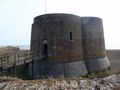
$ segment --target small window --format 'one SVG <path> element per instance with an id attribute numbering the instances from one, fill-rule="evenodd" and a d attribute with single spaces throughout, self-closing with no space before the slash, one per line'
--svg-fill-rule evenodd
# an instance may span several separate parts
<path id="1" fill-rule="evenodd" d="M 72 32 L 70 32 L 70 40 L 73 40 L 72 36 Z"/>

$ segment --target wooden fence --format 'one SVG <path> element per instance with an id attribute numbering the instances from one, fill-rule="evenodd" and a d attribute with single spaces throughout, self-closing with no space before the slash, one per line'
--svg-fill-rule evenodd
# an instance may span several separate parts
<path id="1" fill-rule="evenodd" d="M 16 76 L 16 67 L 22 65 L 26 66 L 28 63 L 33 63 L 33 59 L 34 61 L 33 57 L 34 59 L 32 52 L 28 51 L 23 51 L 19 52 L 15 52 L 17 53 L 6 55 L 8 54 L 0 56 L 0 75 L 7 75 L 5 74 L 11 72 L 12 74 L 12 75 Z"/>
<path id="2" fill-rule="evenodd" d="M 31 52 L 27 51 L 26 52 L 22 52 L 16 53 L 9 55 L 0 56 L 0 68 L 3 68 L 4 69 L 12 67 L 16 65 L 20 65 L 26 63 L 32 62 L 33 54 Z"/>

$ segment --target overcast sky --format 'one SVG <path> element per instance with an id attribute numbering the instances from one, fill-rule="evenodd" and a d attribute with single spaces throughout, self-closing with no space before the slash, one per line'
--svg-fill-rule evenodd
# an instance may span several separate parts
<path id="1" fill-rule="evenodd" d="M 100 17 L 103 19 L 104 31 L 105 40 L 106 48 L 109 49 L 120 49 L 120 7 L 120 0 L 46 0 L 46 12 L 49 13 L 68 13 L 77 15 L 82 16 L 93 16 Z M 30 43 L 31 27 L 32 22 L 33 24 L 33 19 L 34 17 L 45 13 L 45 1 L 43 0 L 0 0 L 0 45 L 29 45 Z"/>

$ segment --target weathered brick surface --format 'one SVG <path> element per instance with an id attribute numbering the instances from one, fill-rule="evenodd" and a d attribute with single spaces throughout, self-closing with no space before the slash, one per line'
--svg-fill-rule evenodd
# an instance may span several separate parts
<path id="1" fill-rule="evenodd" d="M 35 54 L 36 55 L 42 55 L 43 42 L 41 41 L 46 40 L 48 41 L 48 57 L 49 61 L 53 61 L 68 62 L 72 61 L 83 60 L 83 50 L 82 45 L 83 45 L 82 41 L 81 24 L 80 17 L 78 16 L 63 14 L 61 15 L 57 14 L 48 14 L 50 15 L 40 16 L 36 17 L 32 26 L 32 32 L 31 45 L 31 49 Z M 72 32 L 72 36 L 73 40 L 70 40 L 70 32 Z M 53 60 L 50 60 L 51 59 Z"/>
<path id="2" fill-rule="evenodd" d="M 82 24 L 83 39 L 83 43 L 84 53 L 85 59 L 96 59 L 101 58 L 106 56 L 106 53 L 104 39 L 104 35 L 103 30 L 102 19 L 95 17 L 83 17 L 81 18 Z"/>
<path id="3" fill-rule="evenodd" d="M 103 27 L 102 23 L 102 19 L 95 17 L 80 17 L 75 15 L 69 14 L 45 14 L 47 15 L 42 15 L 34 18 L 34 22 L 32 25 L 31 45 L 31 51 L 35 52 L 34 53 L 34 55 L 42 57 L 43 55 L 44 44 L 45 42 L 48 46 L 48 54 L 47 52 L 48 57 L 47 60 L 42 60 L 47 62 L 40 62 L 41 66 L 36 63 L 35 67 L 38 69 L 43 69 L 40 72 L 49 76 L 49 75 L 53 75 L 54 76 L 58 74 L 58 72 L 60 73 L 58 76 L 62 73 L 67 76 L 68 75 L 72 76 L 83 75 L 87 74 L 87 72 L 91 72 L 103 70 L 108 68 L 110 65 L 108 58 L 106 57 L 106 53 L 104 39 Z M 70 33 L 72 33 L 72 40 L 70 40 Z M 81 69 L 84 68 L 84 70 Z M 35 71 L 38 72 L 38 70 Z M 48 64 L 43 64 L 46 63 Z M 87 69 L 86 67 L 87 65 Z"/>
<path id="4" fill-rule="evenodd" d="M 90 19 L 86 17 L 84 17 L 80 18 L 79 16 L 64 14 L 47 14 L 49 15 L 44 15 L 36 17 L 32 26 L 32 32 L 31 45 L 31 49 L 35 54 L 36 55 L 41 55 L 42 57 L 43 40 L 48 40 L 48 53 L 49 57 L 53 57 L 48 59 L 50 60 L 51 58 L 53 61 L 57 61 L 57 60 L 62 62 L 66 61 L 70 61 L 88 59 L 95 59 L 105 57 L 106 55 L 104 40 L 104 36 L 103 31 L 102 21 L 100 18 L 96 18 L 94 17 Z M 72 32 L 73 38 L 73 40 L 69 40 L 70 38 L 70 32 Z M 84 56 L 83 54 L 84 52 Z"/>

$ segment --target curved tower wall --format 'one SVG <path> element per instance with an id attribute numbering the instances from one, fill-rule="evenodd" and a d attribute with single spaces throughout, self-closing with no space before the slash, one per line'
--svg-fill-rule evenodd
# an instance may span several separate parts
<path id="1" fill-rule="evenodd" d="M 104 41 L 104 37 L 103 28 L 102 19 L 95 17 L 82 17 L 81 20 L 82 20 L 82 24 L 80 25 L 82 25 L 83 39 L 83 43 L 84 47 L 83 45 L 84 51 L 84 58 L 86 62 L 87 67 L 89 72 L 99 71 L 102 70 L 107 69 L 110 65 L 109 61 L 106 55 L 105 45 Z"/>
<path id="2" fill-rule="evenodd" d="M 47 59 L 42 60 L 41 67 L 42 70 L 40 70 L 43 75 L 54 76 L 63 76 L 67 77 L 83 75 L 87 74 L 87 71 L 86 66 L 84 61 L 83 50 L 82 35 L 81 24 L 81 20 L 79 16 L 68 14 L 45 14 L 47 15 L 42 15 L 35 18 L 32 26 L 32 30 L 31 47 L 31 51 L 33 51 L 34 55 L 39 56 L 37 57 L 47 56 Z M 43 71 L 45 72 L 42 72 Z"/>
<path id="3" fill-rule="evenodd" d="M 47 53 L 49 61 L 69 62 L 83 60 L 83 55 L 82 40 L 82 36 L 80 23 L 81 23 L 80 17 L 72 15 L 60 14 L 47 14 L 49 15 L 44 15 L 36 17 L 34 20 L 34 22 L 32 32 L 32 37 L 31 50 L 35 52 L 35 55 L 44 55 L 44 45 L 46 42 L 47 46 Z M 70 37 L 70 33 L 71 35 L 71 40 Z M 35 51 L 36 50 L 38 51 Z"/>
<path id="4" fill-rule="evenodd" d="M 39 58 L 44 56 L 47 57 L 41 60 L 40 58 L 39 62 L 35 62 L 34 69 L 34 74 L 37 76 L 50 76 L 57 77 L 62 76 L 69 77 L 78 76 L 82 76 L 90 72 L 100 71 L 108 68 L 110 65 L 109 61 L 106 55 L 105 45 L 104 40 L 104 35 L 103 30 L 102 19 L 95 17 L 80 17 L 75 15 L 67 14 L 45 14 L 47 15 L 42 15 L 34 18 L 34 22 L 32 25 L 31 45 L 31 51 L 33 51 L 35 57 Z"/>

